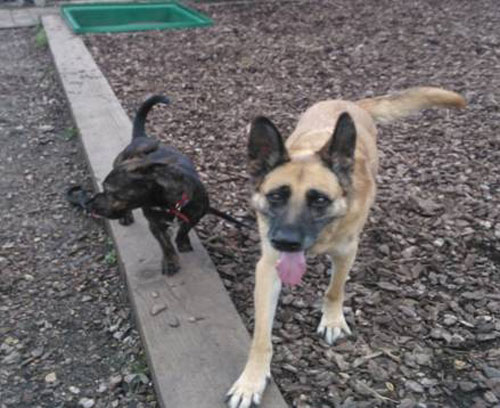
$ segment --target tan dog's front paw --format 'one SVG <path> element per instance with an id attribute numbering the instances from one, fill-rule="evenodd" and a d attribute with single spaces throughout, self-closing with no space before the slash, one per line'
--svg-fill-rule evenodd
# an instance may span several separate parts
<path id="1" fill-rule="evenodd" d="M 227 394 L 225 399 L 226 403 L 229 408 L 253 408 L 259 406 L 262 399 L 262 396 L 265 389 L 270 380 L 270 373 L 262 373 L 250 372 L 250 370 L 245 370 L 237 381 L 233 385 Z"/>
<path id="2" fill-rule="evenodd" d="M 348 325 L 345 320 L 342 310 L 339 311 L 341 312 L 331 313 L 324 312 L 321 320 L 317 330 L 317 333 L 324 338 L 324 339 L 329 345 L 333 345 L 336 341 L 344 337 L 352 335 L 352 333 Z"/>

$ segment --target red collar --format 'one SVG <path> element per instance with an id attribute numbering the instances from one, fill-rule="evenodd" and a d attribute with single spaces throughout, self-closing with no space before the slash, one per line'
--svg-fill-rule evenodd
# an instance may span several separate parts
<path id="1" fill-rule="evenodd" d="M 183 221 L 187 223 L 190 223 L 190 219 L 184 214 L 182 212 L 183 207 L 189 202 L 189 198 L 185 191 L 182 195 L 180 200 L 172 207 L 167 209 L 166 212 L 173 215 Z"/>

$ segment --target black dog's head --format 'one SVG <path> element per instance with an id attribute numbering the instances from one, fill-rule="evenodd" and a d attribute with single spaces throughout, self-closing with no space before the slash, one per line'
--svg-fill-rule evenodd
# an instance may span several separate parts
<path id="1" fill-rule="evenodd" d="M 166 165 L 166 150 L 160 146 L 158 141 L 148 138 L 144 128 L 146 117 L 153 106 L 159 103 L 168 104 L 169 99 L 161 95 L 154 95 L 146 100 L 139 108 L 133 123 L 132 142 L 114 159 L 113 169 L 103 182 L 103 192 L 97 194 L 86 202 L 86 208 L 91 214 L 112 219 L 118 219 L 123 217 L 131 210 L 151 204 L 154 184 L 154 165 Z"/>
<path id="2" fill-rule="evenodd" d="M 173 148 L 168 147 L 144 137 L 136 137 L 118 156 L 115 161 L 113 170 L 108 174 L 103 183 L 103 192 L 97 194 L 86 203 L 86 209 L 95 216 L 100 216 L 112 219 L 121 219 L 131 210 L 142 207 L 165 206 L 173 206 L 186 192 L 192 202 L 199 201 L 201 206 L 200 210 L 205 211 L 207 204 L 204 189 L 199 179 L 193 164 L 189 159 Z"/>
<path id="3" fill-rule="evenodd" d="M 108 175 L 103 183 L 103 192 L 97 194 L 88 201 L 86 205 L 87 209 L 91 214 L 105 217 L 111 219 L 118 219 L 124 217 L 128 211 L 147 205 L 151 200 L 151 196 L 154 186 L 154 181 L 152 177 L 152 168 L 154 164 L 143 159 L 131 159 L 118 164 Z"/>

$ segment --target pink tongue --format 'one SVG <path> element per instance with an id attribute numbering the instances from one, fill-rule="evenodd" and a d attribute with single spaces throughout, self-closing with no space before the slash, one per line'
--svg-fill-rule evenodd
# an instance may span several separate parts
<path id="1" fill-rule="evenodd" d="M 299 252 L 281 252 L 280 257 L 276 265 L 277 270 L 279 276 L 283 283 L 289 285 L 294 286 L 300 283 L 303 276 L 306 270 L 306 263 L 305 256 L 303 251 Z"/>

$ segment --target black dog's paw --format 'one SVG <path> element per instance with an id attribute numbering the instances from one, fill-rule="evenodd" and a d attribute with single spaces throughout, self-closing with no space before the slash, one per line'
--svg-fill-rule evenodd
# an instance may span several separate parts
<path id="1" fill-rule="evenodd" d="M 163 275 L 172 276 L 179 272 L 180 268 L 179 262 L 177 257 L 173 258 L 175 259 L 163 259 L 162 264 L 162 273 Z"/>
<path id="2" fill-rule="evenodd" d="M 124 226 L 128 226 L 132 224 L 134 222 L 134 218 L 132 212 L 127 212 L 123 217 L 119 219 L 119 223 Z"/>
<path id="3" fill-rule="evenodd" d="M 186 239 L 177 239 L 176 242 L 177 247 L 179 252 L 189 252 L 193 251 L 193 248 L 188 237 L 184 238 Z"/>

